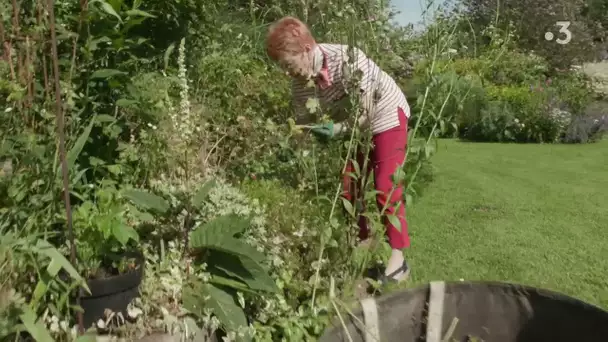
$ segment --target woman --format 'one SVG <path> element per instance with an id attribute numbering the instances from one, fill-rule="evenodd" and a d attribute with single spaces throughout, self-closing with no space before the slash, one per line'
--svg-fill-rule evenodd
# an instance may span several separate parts
<path id="1" fill-rule="evenodd" d="M 407 123 L 410 111 L 406 98 L 393 79 L 383 71 L 359 49 L 342 45 L 317 43 L 304 23 L 294 17 L 284 17 L 270 27 L 267 38 L 266 46 L 269 57 L 280 65 L 293 79 L 292 91 L 297 120 L 301 124 L 311 120 L 307 107 L 308 98 L 317 98 L 321 106 L 331 110 L 342 107 L 341 102 L 349 99 L 345 87 L 346 82 L 354 80 L 349 75 L 359 74 L 360 106 L 363 112 L 358 118 L 348 118 L 342 122 L 312 126 L 311 131 L 318 136 L 332 138 L 349 131 L 356 122 L 362 130 L 371 130 L 373 137 L 373 147 L 370 154 L 370 171 L 373 166 L 378 207 L 386 209 L 385 213 L 395 216 L 400 224 L 396 227 L 384 216 L 384 223 L 392 252 L 385 271 L 385 281 L 404 281 L 409 275 L 410 270 L 403 254 L 403 249 L 408 248 L 410 244 L 403 200 L 403 184 L 393 185 L 392 176 L 404 163 L 407 140 Z M 353 191 L 355 187 L 348 174 L 354 170 L 351 163 L 343 176 L 344 196 L 352 203 L 358 199 Z M 365 241 L 368 237 L 369 231 L 365 217 L 360 216 L 359 220 L 360 238 Z M 349 63 L 362 72 L 358 73 L 348 68 Z"/>

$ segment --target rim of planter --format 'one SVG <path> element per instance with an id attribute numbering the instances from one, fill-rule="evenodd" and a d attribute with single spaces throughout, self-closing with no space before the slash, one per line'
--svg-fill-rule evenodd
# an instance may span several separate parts
<path id="1" fill-rule="evenodd" d="M 587 312 L 590 315 L 594 315 L 600 320 L 608 321 L 608 311 L 600 307 L 569 295 L 553 290 L 511 282 L 493 281 L 445 281 L 445 293 L 448 294 L 462 292 L 477 288 L 485 288 L 492 292 L 498 292 L 520 294 L 524 294 L 529 297 L 535 296 L 546 299 L 555 300 Z M 379 307 L 386 307 L 403 299 L 404 294 L 409 294 L 412 298 L 422 294 L 427 302 L 430 289 L 430 283 L 425 284 L 392 292 L 382 296 L 376 297 L 376 302 Z M 343 328 L 339 319 L 336 319 L 329 324 L 322 335 L 321 341 L 329 341 L 328 338 L 337 330 L 342 330 Z M 352 308 L 352 314 L 357 317 L 362 318 L 364 313 L 359 304 L 356 308 Z"/>
<path id="2" fill-rule="evenodd" d="M 539 287 L 512 282 L 492 281 L 445 281 L 445 290 L 446 294 L 463 289 L 481 286 L 488 288 L 494 288 L 509 289 L 509 291 L 530 294 L 535 294 L 541 297 L 555 299 L 582 307 L 583 308 L 590 309 L 608 318 L 608 312 L 600 307 L 564 293 Z M 377 297 L 377 301 L 379 305 L 385 302 L 389 302 L 396 297 L 403 294 L 403 292 L 409 292 L 414 293 L 424 291 L 427 295 L 430 290 L 430 283 L 415 287 L 407 288 L 402 291 L 396 291 L 383 296 Z"/>
<path id="3" fill-rule="evenodd" d="M 143 253 L 139 252 L 129 252 L 121 254 L 125 257 L 134 257 L 136 268 L 134 269 L 130 269 L 126 273 L 115 275 L 109 277 L 96 279 L 87 279 L 87 285 L 91 291 L 91 295 L 87 294 L 85 290 L 81 288 L 81 299 L 89 299 L 107 296 L 125 291 L 139 286 L 143 278 L 145 263 Z"/>

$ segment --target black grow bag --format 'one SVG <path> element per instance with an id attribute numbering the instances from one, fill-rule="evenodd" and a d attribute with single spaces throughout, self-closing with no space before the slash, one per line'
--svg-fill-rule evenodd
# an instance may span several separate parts
<path id="1" fill-rule="evenodd" d="M 486 342 L 608 342 L 608 312 L 574 298 L 555 292 L 531 287 L 505 283 L 485 282 L 453 282 L 445 284 L 441 333 L 443 337 L 456 316 L 458 322 L 449 341 L 467 341 L 471 336 Z M 427 313 L 427 304 L 431 287 L 427 285 L 394 293 L 376 299 L 378 328 L 381 341 L 395 341 L 404 342 L 425 341 Z M 365 321 L 363 311 L 359 309 L 353 312 L 357 319 L 352 318 L 349 314 L 341 314 L 353 342 L 365 341 L 365 332 L 361 323 Z M 336 320 L 321 338 L 320 342 L 350 341 L 339 320 Z"/>
<path id="2" fill-rule="evenodd" d="M 81 298 L 80 305 L 84 311 L 83 316 L 83 323 L 86 330 L 100 319 L 105 319 L 104 310 L 109 309 L 116 313 L 121 312 L 124 318 L 128 319 L 126 310 L 129 303 L 134 299 L 139 296 L 139 287 L 142 281 L 144 269 L 143 257 L 139 255 L 136 258 L 136 267 L 126 273 L 105 278 L 88 280 L 87 283 L 92 295 L 88 295 L 85 290 L 81 290 Z"/>

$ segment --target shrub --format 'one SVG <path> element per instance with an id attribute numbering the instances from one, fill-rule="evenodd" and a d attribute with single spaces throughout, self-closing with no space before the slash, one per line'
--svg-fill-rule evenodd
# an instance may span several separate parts
<path id="1" fill-rule="evenodd" d="M 455 137 L 457 129 L 457 117 L 470 113 L 477 112 L 481 109 L 485 100 L 483 91 L 479 77 L 471 74 L 459 75 L 455 72 L 449 70 L 438 74 L 431 79 L 423 78 L 419 78 L 415 80 L 418 93 L 424 91 L 425 85 L 430 84 L 429 95 L 425 104 L 426 115 L 420 114 L 422 105 L 421 101 L 412 102 L 412 118 L 409 120 L 411 125 L 418 124 L 418 117 L 422 117 L 419 128 L 420 132 L 425 136 L 432 134 L 441 137 Z"/>
<path id="2" fill-rule="evenodd" d="M 488 65 L 488 77 L 494 84 L 501 85 L 516 85 L 525 84 L 544 79 L 545 75 L 549 69 L 548 65 L 544 59 L 532 53 L 525 53 L 518 51 L 506 51 L 499 59 Z"/>
<path id="3" fill-rule="evenodd" d="M 583 114 L 574 116 L 571 123 L 564 133 L 562 140 L 567 143 L 581 143 L 594 142 L 600 140 L 608 129 L 608 103 L 599 101 L 598 101 L 587 107 Z"/>
<path id="4" fill-rule="evenodd" d="M 443 68 L 447 70 L 451 70 L 462 76 L 469 75 L 475 75 L 481 77 L 484 82 L 488 82 L 497 85 L 518 85 L 531 83 L 544 78 L 549 69 L 547 63 L 540 57 L 532 53 L 525 53 L 515 50 L 513 51 L 507 50 L 499 53 L 497 57 L 489 54 L 473 58 L 469 57 L 459 58 L 448 64 L 444 63 L 439 65 L 439 69 Z"/>
<path id="5" fill-rule="evenodd" d="M 515 141 L 515 135 L 517 130 L 521 129 L 521 124 L 516 118 L 512 108 L 508 103 L 497 101 L 492 101 L 486 105 L 478 112 L 467 113 L 465 116 L 461 117 L 458 123 L 459 128 L 458 133 L 460 138 L 473 141 L 502 142 L 511 141 Z"/>
<path id="6" fill-rule="evenodd" d="M 551 87 L 555 90 L 563 108 L 577 115 L 582 114 L 593 99 L 594 96 L 593 83 L 591 78 L 582 72 L 575 71 L 571 72 L 566 72 L 557 74 L 551 77 Z"/>
<path id="7" fill-rule="evenodd" d="M 458 131 L 461 138 L 482 141 L 546 142 L 559 142 L 565 135 L 568 128 L 570 137 L 581 135 L 581 130 L 590 131 L 597 118 L 584 119 L 583 111 L 592 98 L 593 92 L 590 78 L 581 72 L 571 71 L 551 73 L 545 60 L 532 53 L 523 53 L 516 50 L 500 52 L 500 58 L 492 57 L 491 51 L 479 58 L 461 58 L 454 61 L 450 69 L 462 76 L 475 75 L 479 78 L 484 89 L 479 95 L 476 108 L 456 113 L 456 122 L 459 127 Z M 584 138 L 569 139 L 567 141 L 588 141 Z M 577 117 L 577 123 L 570 127 L 573 117 Z"/>
<path id="8" fill-rule="evenodd" d="M 539 85 L 521 86 L 491 86 L 486 88 L 487 104 L 478 112 L 471 111 L 464 113 L 458 118 L 459 136 L 464 139 L 478 141 L 511 142 L 558 142 L 564 135 L 566 130 L 571 124 L 573 115 L 568 106 L 568 102 L 575 106 L 581 106 L 584 100 L 582 92 L 578 93 L 574 90 L 559 88 L 546 81 Z M 569 95 L 564 102 L 559 93 Z"/>

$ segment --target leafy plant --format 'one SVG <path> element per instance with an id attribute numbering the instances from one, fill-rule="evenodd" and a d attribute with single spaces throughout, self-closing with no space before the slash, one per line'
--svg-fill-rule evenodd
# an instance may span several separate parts
<path id="1" fill-rule="evenodd" d="M 198 266 L 209 274 L 209 278 L 203 279 L 188 278 L 183 298 L 184 307 L 201 318 L 205 316 L 205 309 L 211 309 L 213 313 L 220 321 L 226 331 L 243 333 L 247 328 L 248 324 L 243 305 L 239 305 L 238 292 L 259 293 L 274 293 L 279 290 L 275 282 L 269 275 L 265 266 L 265 256 L 241 238 L 250 224 L 249 218 L 232 214 L 218 217 L 208 222 L 195 223 L 187 238 L 189 254 L 195 256 L 193 274 Z M 128 191 L 130 200 L 139 207 L 145 210 L 155 210 L 157 215 L 169 215 L 178 208 L 186 208 L 186 218 L 183 222 L 186 232 L 190 231 L 190 219 L 194 220 L 205 204 L 206 197 L 215 183 L 208 181 L 190 197 L 182 197 L 180 201 L 169 202 L 161 197 L 145 191 L 133 190 Z"/>
<path id="2" fill-rule="evenodd" d="M 84 280 L 66 258 L 54 247 L 46 241 L 36 236 L 21 236 L 16 233 L 7 231 L 4 226 L 0 232 L 0 270 L 5 276 L 0 284 L 0 339 L 15 338 L 20 332 L 26 332 L 37 341 L 51 342 L 72 335 L 72 329 L 68 322 L 62 319 L 60 330 L 58 317 L 62 317 L 71 310 L 75 309 L 68 301 L 71 290 L 76 287 L 82 287 L 89 292 Z M 28 279 L 27 271 L 37 270 L 38 279 Z M 48 325 L 45 316 L 57 318 L 56 325 Z M 29 289 L 21 290 L 21 284 L 29 284 Z M 60 275 L 63 271 L 69 277 L 61 279 Z M 71 340 L 84 341 L 84 338 L 78 340 L 74 336 Z"/>
<path id="3" fill-rule="evenodd" d="M 73 216 L 75 237 L 80 259 L 82 263 L 82 271 L 86 273 L 88 278 L 97 278 L 115 274 L 115 272 L 123 273 L 134 266 L 134 258 L 129 253 L 138 253 L 136 245 L 139 241 L 139 236 L 134 226 L 138 223 L 139 216 L 137 211 L 129 210 L 115 185 L 111 183 L 102 183 L 95 191 L 91 199 L 86 200 L 76 207 Z"/>

